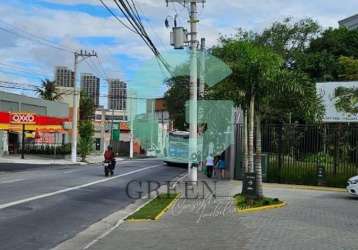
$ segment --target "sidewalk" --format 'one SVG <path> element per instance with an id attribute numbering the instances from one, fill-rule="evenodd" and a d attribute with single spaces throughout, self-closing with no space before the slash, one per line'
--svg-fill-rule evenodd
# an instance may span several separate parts
<path id="1" fill-rule="evenodd" d="M 296 189 L 288 189 L 284 186 L 275 185 L 275 187 L 265 186 L 264 191 L 266 196 L 277 197 L 287 202 L 288 207 L 253 213 L 237 214 L 234 210 L 234 206 L 232 196 L 241 191 L 241 182 L 235 181 L 221 181 L 217 183 L 216 192 L 219 197 L 215 199 L 208 197 L 204 199 L 179 199 L 176 203 L 159 221 L 145 222 L 125 222 L 102 239 L 96 242 L 89 249 L 113 250 L 122 249 L 227 249 L 263 250 L 312 249 L 318 250 L 357 249 L 358 240 L 357 236 L 358 228 L 358 200 L 350 197 L 345 193 L 339 192 Z M 200 179 L 205 179 L 201 174 Z"/>
<path id="2" fill-rule="evenodd" d="M 73 163 L 69 158 L 63 159 L 59 159 L 51 158 L 51 156 L 25 155 L 25 159 L 21 159 L 21 155 L 9 155 L 0 157 L 0 171 L 4 171 L 9 170 L 16 168 L 16 169 L 20 168 L 20 169 L 28 167 L 38 167 L 55 166 L 64 165 L 68 166 L 71 165 L 75 166 L 82 165 L 95 164 L 103 162 L 103 155 L 90 155 L 86 157 L 86 162 L 80 162 L 80 158 L 76 159 L 79 161 L 77 163 Z M 125 160 L 125 158 L 119 158 L 118 156 L 117 161 Z"/>

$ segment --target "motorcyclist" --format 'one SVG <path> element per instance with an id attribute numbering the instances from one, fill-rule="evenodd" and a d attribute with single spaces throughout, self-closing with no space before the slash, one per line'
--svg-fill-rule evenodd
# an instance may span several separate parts
<path id="1" fill-rule="evenodd" d="M 115 167 L 116 162 L 115 160 L 115 156 L 111 146 L 110 144 L 107 148 L 107 149 L 104 154 L 104 156 L 105 162 L 106 162 L 110 163 L 109 167 L 110 173 L 110 175 L 113 175 L 113 171 Z M 108 174 L 106 170 L 106 172 L 106 177 Z"/>

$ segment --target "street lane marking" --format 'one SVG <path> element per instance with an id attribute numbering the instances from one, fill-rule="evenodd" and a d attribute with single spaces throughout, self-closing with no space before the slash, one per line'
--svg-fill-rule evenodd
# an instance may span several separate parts
<path id="1" fill-rule="evenodd" d="M 86 170 L 87 172 L 88 168 L 89 167 L 83 167 L 79 169 L 77 169 L 67 170 L 63 172 L 63 174 L 67 174 L 77 172 L 81 172 Z M 127 163 L 131 163 L 131 161 L 121 161 L 116 163 L 116 166 L 121 166 Z M 103 163 L 97 163 L 99 164 L 94 164 L 94 166 L 90 166 L 95 169 L 99 167 L 103 167 Z"/>
<path id="2" fill-rule="evenodd" d="M 26 180 L 24 179 L 14 179 L 12 180 L 1 181 L 0 184 L 6 184 L 18 182 Z"/>
<path id="3" fill-rule="evenodd" d="M 47 193 L 40 195 L 16 201 L 3 204 L 0 205 L 0 210 L 6 208 L 14 206 L 32 201 L 57 195 L 76 190 L 95 185 L 101 183 L 107 182 L 121 177 L 133 174 L 144 171 L 150 169 L 158 168 L 159 167 L 163 167 L 162 163 L 161 165 L 156 165 L 139 169 L 132 171 L 119 175 L 112 177 L 107 178 L 96 181 L 81 185 L 56 191 L 55 192 Z"/>
<path id="4" fill-rule="evenodd" d="M 65 174 L 71 173 L 79 171 L 80 170 L 72 170 L 63 172 Z"/>

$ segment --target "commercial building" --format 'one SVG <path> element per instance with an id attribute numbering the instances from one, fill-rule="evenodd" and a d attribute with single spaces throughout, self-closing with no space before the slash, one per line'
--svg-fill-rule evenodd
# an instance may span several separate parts
<path id="1" fill-rule="evenodd" d="M 155 99 L 151 99 L 147 100 L 147 113 L 154 113 L 154 116 L 157 121 L 161 124 L 165 125 L 168 129 L 169 127 L 170 122 L 169 111 L 168 113 L 166 102 L 164 98 L 159 98 Z"/>
<path id="2" fill-rule="evenodd" d="M 127 84 L 124 82 L 118 79 L 111 79 L 107 82 L 109 82 L 108 91 L 108 107 L 109 109 L 120 110 L 126 110 L 127 108 Z"/>
<path id="3" fill-rule="evenodd" d="M 55 69 L 55 81 L 57 86 L 66 87 L 73 87 L 74 83 L 74 72 L 66 67 L 64 66 L 57 66 Z"/>
<path id="4" fill-rule="evenodd" d="M 96 108 L 97 107 L 99 106 L 100 86 L 100 79 L 97 77 L 89 73 L 84 73 L 82 74 L 81 75 L 81 81 L 80 79 L 81 87 L 81 91 L 85 92 L 92 100 Z"/>
<path id="5" fill-rule="evenodd" d="M 16 153 L 19 151 L 22 140 L 23 130 L 25 133 L 25 142 L 28 144 L 63 144 L 68 142 L 68 129 L 70 129 L 69 122 L 69 109 L 67 104 L 49 101 L 17 94 L 0 91 L 0 155 L 10 153 Z"/>
<path id="6" fill-rule="evenodd" d="M 358 29 L 358 14 L 352 16 L 347 18 L 340 21 L 339 22 L 340 27 L 346 27 L 346 28 L 351 30 Z"/>
<path id="7" fill-rule="evenodd" d="M 94 124 L 95 132 L 94 136 L 95 140 L 95 151 L 103 151 L 110 143 L 113 147 L 115 152 L 120 154 L 127 155 L 129 154 L 130 140 L 130 130 L 128 124 L 128 115 L 126 111 L 122 110 L 113 110 L 100 108 L 96 109 Z M 134 153 L 139 154 L 140 152 L 140 146 L 136 141 L 134 144 Z"/>
<path id="8" fill-rule="evenodd" d="M 157 133 L 158 142 L 157 144 L 163 154 L 164 154 L 164 149 L 165 147 L 167 134 L 172 130 L 173 130 L 173 124 L 170 119 L 169 112 L 168 113 L 166 102 L 164 98 L 159 98 L 155 99 L 151 99 L 147 100 L 147 106 L 146 104 L 147 110 L 147 115 L 154 115 L 154 119 L 158 122 L 159 126 L 158 127 L 158 131 L 153 133 Z"/>

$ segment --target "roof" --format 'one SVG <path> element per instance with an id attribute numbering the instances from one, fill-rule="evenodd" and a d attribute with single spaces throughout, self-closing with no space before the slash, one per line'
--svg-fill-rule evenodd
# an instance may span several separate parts
<path id="1" fill-rule="evenodd" d="M 342 24 L 352 20 L 358 19 L 358 14 L 356 14 L 354 15 L 349 17 L 341 20 L 337 23 Z"/>

